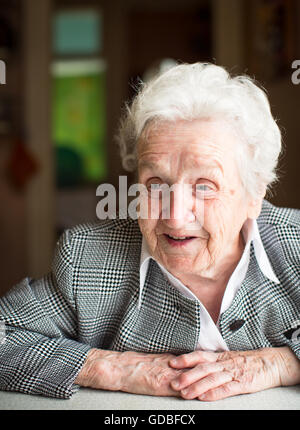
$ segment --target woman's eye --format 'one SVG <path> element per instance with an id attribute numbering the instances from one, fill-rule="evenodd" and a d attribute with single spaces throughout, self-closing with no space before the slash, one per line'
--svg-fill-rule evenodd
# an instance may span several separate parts
<path id="1" fill-rule="evenodd" d="M 149 191 L 150 195 L 159 195 L 161 190 L 161 184 L 159 183 L 151 183 L 153 184 L 149 184 L 147 188 L 148 188 L 148 193 Z"/>
<path id="2" fill-rule="evenodd" d="M 149 182 L 147 185 L 147 186 L 149 197 L 153 199 L 154 198 L 156 199 L 161 197 L 162 185 L 162 183 L 158 180 L 155 182 Z"/>
<path id="3" fill-rule="evenodd" d="M 200 183 L 196 184 L 196 197 L 201 198 L 206 198 L 204 199 L 212 198 L 215 196 L 216 188 L 214 185 L 214 184 L 203 183 Z"/>
<path id="4" fill-rule="evenodd" d="M 158 178 L 153 178 L 146 182 L 147 189 L 150 191 L 152 190 L 155 191 L 160 190 L 160 189 L 162 185 L 162 181 Z"/>
<path id="5" fill-rule="evenodd" d="M 156 190 L 160 190 L 161 186 L 161 184 L 157 183 L 152 183 L 150 186 L 151 190 L 156 191 Z"/>
<path id="6" fill-rule="evenodd" d="M 211 187 L 206 184 L 197 184 L 196 187 L 196 191 L 206 192 L 207 191 L 213 191 L 212 187 Z"/>

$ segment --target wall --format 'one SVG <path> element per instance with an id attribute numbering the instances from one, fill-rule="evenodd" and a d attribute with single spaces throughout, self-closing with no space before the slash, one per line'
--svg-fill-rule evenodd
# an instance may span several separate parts
<path id="1" fill-rule="evenodd" d="M 300 105 L 300 85 L 294 85 L 291 80 L 292 69 L 287 68 L 281 77 L 273 78 L 263 78 L 254 73 L 249 48 L 256 40 L 256 23 L 253 14 L 254 1 L 240 0 L 213 0 L 214 32 L 214 56 L 218 64 L 224 65 L 235 73 L 246 73 L 255 78 L 261 83 L 267 91 L 273 113 L 282 131 L 284 148 L 280 160 L 278 172 L 280 180 L 274 187 L 268 197 L 272 203 L 279 206 L 300 208 L 300 195 L 299 190 L 300 184 L 298 172 L 298 161 L 300 157 L 299 141 L 300 137 L 300 123 L 299 119 Z M 300 3 L 296 0 L 293 4 L 292 12 L 294 21 L 294 59 L 300 59 Z"/>
<path id="2" fill-rule="evenodd" d="M 22 76 L 21 71 L 23 70 L 22 39 L 19 30 L 21 19 L 21 2 L 17 0 L 1 2 L 1 18 L 7 20 L 13 31 L 12 49 L 5 50 L 0 46 L 0 58 L 6 62 L 6 85 L 0 85 L 0 103 L 9 108 L 5 121 L 1 113 L 0 156 L 0 195 L 1 199 L 0 210 L 0 291 L 6 289 L 26 274 L 28 266 L 27 253 L 27 223 L 26 196 L 23 190 L 15 184 L 13 170 L 11 164 L 16 153 L 16 143 L 22 133 L 22 110 L 24 97 Z"/>
<path id="3" fill-rule="evenodd" d="M 32 178 L 25 192 L 19 192 L 12 185 L 7 175 L 7 164 L 11 156 L 11 141 L 0 139 L 0 193 L 1 197 L 0 228 L 1 239 L 0 244 L 0 293 L 11 286 L 25 275 L 41 276 L 50 266 L 55 240 L 54 216 L 55 208 L 55 192 L 53 182 L 52 145 L 49 138 L 48 95 L 47 87 L 49 28 L 52 7 L 56 5 L 87 4 L 102 5 L 105 10 L 105 55 L 109 63 L 108 96 L 108 118 L 110 182 L 117 184 L 119 174 L 123 173 L 117 148 L 113 142 L 122 104 L 132 94 L 129 83 L 130 77 L 142 72 L 148 61 L 155 59 L 155 47 L 160 41 L 159 37 L 148 36 L 150 26 L 146 19 L 165 15 L 167 10 L 173 18 L 174 28 L 186 29 L 179 34 L 188 34 L 190 30 L 189 26 L 180 25 L 180 10 L 184 16 L 206 4 L 211 4 L 212 18 L 212 47 L 211 60 L 224 65 L 237 72 L 251 72 L 247 55 L 247 37 L 251 36 L 251 31 L 247 33 L 247 24 L 249 20 L 247 13 L 248 0 L 213 0 L 209 1 L 183 0 L 155 2 L 151 1 L 123 0 L 98 1 L 44 0 L 37 5 L 36 0 L 12 0 L 3 2 L 2 9 L 7 8 L 20 35 L 21 49 L 16 60 L 12 61 L 7 74 L 7 79 L 16 101 L 16 112 L 23 112 L 24 116 L 16 114 L 21 123 L 24 119 L 29 132 L 26 138 L 33 153 L 44 168 Z M 264 82 L 269 94 L 273 111 L 284 131 L 285 154 L 281 162 L 282 179 L 275 189 L 276 193 L 271 199 L 276 205 L 300 207 L 298 170 L 300 127 L 299 115 L 300 109 L 300 86 L 295 86 L 291 82 L 289 73 L 281 78 Z M 188 53 L 183 41 L 179 38 L 177 44 L 181 43 L 181 57 L 185 53 L 185 62 L 190 55 L 191 61 L 207 59 L 203 53 Z M 137 42 L 136 37 L 144 38 L 147 48 L 143 50 L 144 45 Z M 298 32 L 297 55 L 300 60 L 300 37 Z M 298 1 L 297 22 L 300 23 L 299 6 Z M 163 31 L 163 21 L 160 21 L 160 31 Z M 167 48 L 162 44 L 161 49 L 167 52 Z M 4 90 L 2 85 L 0 92 L 1 98 Z M 139 18 L 143 18 L 143 27 Z M 154 25 L 153 32 L 157 31 Z"/>

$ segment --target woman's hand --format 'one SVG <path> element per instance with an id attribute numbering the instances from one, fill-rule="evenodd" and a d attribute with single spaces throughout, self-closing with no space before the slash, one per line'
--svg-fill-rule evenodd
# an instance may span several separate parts
<path id="1" fill-rule="evenodd" d="M 217 353 L 211 352 L 197 351 L 179 356 L 170 360 L 170 364 L 174 369 L 183 370 L 183 373 L 171 382 L 172 389 L 177 390 L 184 399 L 196 399 L 208 401 L 213 401 L 240 394 L 255 392 L 274 387 L 284 385 L 294 385 L 300 382 L 300 361 L 288 347 L 282 347 L 278 348 L 266 348 L 248 351 L 229 351 Z"/>
<path id="2" fill-rule="evenodd" d="M 170 382 L 180 375 L 182 371 L 169 366 L 170 360 L 176 356 L 169 354 L 147 354 L 132 352 L 124 352 L 108 351 L 97 349 L 90 349 L 86 362 L 75 380 L 76 383 L 82 386 L 105 390 L 122 391 L 139 394 L 162 396 L 180 396 L 179 392 L 172 389 Z"/>

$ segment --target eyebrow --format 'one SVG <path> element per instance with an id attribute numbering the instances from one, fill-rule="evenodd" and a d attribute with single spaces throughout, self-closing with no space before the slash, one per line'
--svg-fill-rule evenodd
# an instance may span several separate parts
<path id="1" fill-rule="evenodd" d="M 224 171 L 222 166 L 219 162 L 215 161 L 212 165 L 204 165 L 206 164 L 199 165 L 197 162 L 193 163 L 192 169 L 207 172 L 213 173 L 218 175 L 221 173 L 223 177 Z M 138 162 L 138 168 L 141 169 L 151 169 L 159 171 L 161 166 L 160 163 L 154 162 L 150 160 L 142 160 Z"/>
<path id="2" fill-rule="evenodd" d="M 157 163 L 149 160 L 142 160 L 138 162 L 138 167 L 139 169 L 146 168 L 154 169 L 159 167 Z"/>
<path id="3" fill-rule="evenodd" d="M 198 159 L 195 159 L 192 168 L 202 170 L 209 171 L 207 170 L 212 171 L 223 174 L 224 176 L 224 171 L 223 167 L 219 161 L 215 160 L 214 160 L 212 164 L 199 164 L 197 160 Z"/>

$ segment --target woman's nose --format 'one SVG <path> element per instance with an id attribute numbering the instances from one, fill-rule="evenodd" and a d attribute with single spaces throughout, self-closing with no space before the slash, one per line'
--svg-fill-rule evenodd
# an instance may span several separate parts
<path id="1" fill-rule="evenodd" d="M 177 229 L 181 228 L 189 223 L 195 221 L 195 216 L 193 212 L 193 196 L 191 192 L 188 187 L 184 186 L 186 184 L 176 184 L 172 186 L 172 190 L 169 194 L 168 198 L 163 200 L 162 211 L 162 217 L 170 228 Z"/>

